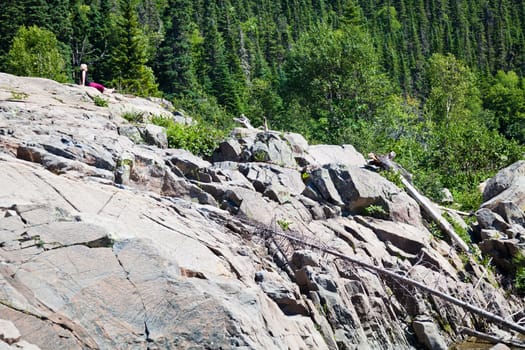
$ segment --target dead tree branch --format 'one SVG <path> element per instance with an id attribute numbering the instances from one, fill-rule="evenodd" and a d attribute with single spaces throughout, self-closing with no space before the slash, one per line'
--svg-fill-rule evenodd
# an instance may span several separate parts
<path id="1" fill-rule="evenodd" d="M 495 344 L 501 343 L 510 346 L 514 347 L 525 348 L 525 343 L 513 341 L 514 340 L 508 340 L 495 336 L 468 328 L 462 327 L 459 331 L 464 334 L 478 338 L 489 342 Z"/>
<path id="2" fill-rule="evenodd" d="M 285 233 L 275 232 L 275 231 L 271 234 L 287 238 L 289 240 L 314 249 L 324 252 L 333 256 L 357 265 L 375 272 L 381 275 L 389 277 L 403 284 L 410 285 L 418 289 L 429 293 L 482 317 L 488 321 L 499 325 L 505 328 L 516 331 L 521 334 L 525 335 L 525 327 L 514 322 L 508 321 L 504 318 L 500 316 L 463 301 L 448 294 L 439 291 L 423 283 L 378 266 L 367 263 L 345 255 L 333 250 L 319 246 Z"/>

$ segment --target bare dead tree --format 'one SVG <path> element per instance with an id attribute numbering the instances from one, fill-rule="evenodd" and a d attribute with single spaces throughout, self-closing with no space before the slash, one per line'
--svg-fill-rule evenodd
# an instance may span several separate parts
<path id="1" fill-rule="evenodd" d="M 270 239 L 274 236 L 280 236 L 309 248 L 329 254 L 332 256 L 375 272 L 381 276 L 390 278 L 404 286 L 411 286 L 437 297 L 447 302 L 460 307 L 476 315 L 480 316 L 489 322 L 499 325 L 504 328 L 515 331 L 521 334 L 525 335 L 525 327 L 517 323 L 508 320 L 496 314 L 483 309 L 429 286 L 426 284 L 379 266 L 374 265 L 340 253 L 337 251 L 308 242 L 288 233 L 267 230 L 266 235 Z"/>

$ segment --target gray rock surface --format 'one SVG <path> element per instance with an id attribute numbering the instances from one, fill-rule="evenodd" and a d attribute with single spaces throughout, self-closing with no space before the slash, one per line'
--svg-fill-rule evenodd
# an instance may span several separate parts
<path id="1" fill-rule="evenodd" d="M 308 152 L 314 160 L 314 165 L 321 166 L 331 164 L 342 164 L 346 166 L 352 166 L 361 167 L 366 165 L 366 161 L 362 154 L 356 151 L 352 145 L 313 145 L 308 148 Z"/>
<path id="2" fill-rule="evenodd" d="M 143 140 L 144 139 L 146 143 L 156 146 L 160 148 L 168 148 L 168 142 L 166 132 L 164 128 L 156 125 L 151 124 L 147 124 L 143 127 L 139 128 L 141 135 Z"/>
<path id="3" fill-rule="evenodd" d="M 521 160 L 500 171 L 492 178 L 487 181 L 483 194 L 484 202 L 476 213 L 478 221 L 477 232 L 481 241 L 478 245 L 484 253 L 491 257 L 496 265 L 503 271 L 509 274 L 513 274 L 519 266 L 516 266 L 516 260 L 525 255 L 525 250 L 523 246 L 525 230 L 525 161 Z"/>
<path id="4" fill-rule="evenodd" d="M 22 78 L 0 73 L 0 319 L 11 322 L 20 335 L 1 338 L 0 349 L 19 344 L 19 348 L 64 349 L 396 349 L 445 348 L 453 341 L 460 326 L 475 328 L 480 319 L 454 305 L 322 251 L 326 249 L 413 278 L 436 290 L 456 296 L 506 318 L 519 317 L 524 303 L 496 285 L 494 276 L 472 258 L 459 255 L 448 243 L 430 234 L 415 202 L 401 189 L 379 175 L 363 168 L 366 159 L 351 146 L 310 146 L 301 135 L 237 128 L 208 161 L 184 151 L 165 149 L 163 141 L 144 143 L 145 133 L 139 139 L 136 132 L 148 126 L 128 123 L 121 114 L 133 111 L 145 117 L 161 115 L 186 123 L 188 118 L 175 113 L 166 101 L 111 94 L 106 108 L 94 106 L 91 89 L 39 79 Z M 521 203 L 509 189 L 520 188 L 520 165 L 507 169 L 504 184 L 498 185 L 497 179 L 487 183 L 496 197 L 486 199 L 483 250 L 506 268 L 519 248 L 523 216 Z M 378 219 L 371 208 L 382 208 L 387 215 Z M 13 99 L 12 91 L 28 94 L 24 100 Z M 506 332 L 487 322 L 483 330 Z M 300 238 L 302 244 L 277 234 Z M 419 315 L 429 315 L 423 320 L 415 318 Z M 443 329 L 445 319 L 451 328 Z"/>
<path id="5" fill-rule="evenodd" d="M 420 341 L 424 345 L 426 349 L 431 350 L 447 350 L 448 348 L 437 327 L 433 321 L 424 317 L 418 317 L 413 323 L 413 327 L 417 337 Z"/>
<path id="6" fill-rule="evenodd" d="M 0 319 L 0 341 L 1 341 L 8 344 L 12 344 L 19 341 L 21 336 L 19 331 L 11 321 Z"/>

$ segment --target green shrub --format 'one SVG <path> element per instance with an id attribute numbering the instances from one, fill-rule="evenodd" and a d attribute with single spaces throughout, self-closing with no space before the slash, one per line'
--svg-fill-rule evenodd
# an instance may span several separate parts
<path id="1" fill-rule="evenodd" d="M 517 292 L 521 294 L 525 294 L 525 256 L 520 252 L 519 252 L 513 256 L 512 262 L 515 267 L 516 265 L 516 269 L 514 279 L 514 287 L 517 291 Z"/>
<path id="2" fill-rule="evenodd" d="M 442 216 L 449 222 L 456 233 L 465 243 L 469 244 L 472 242 L 469 234 L 465 228 L 463 227 L 447 213 L 445 211 Z"/>
<path id="3" fill-rule="evenodd" d="M 230 130 L 233 128 L 234 124 L 233 116 L 229 114 L 223 107 L 221 107 L 213 96 L 200 96 L 193 98 L 185 98 L 175 99 L 173 102 L 175 109 L 180 109 L 186 111 L 187 114 L 193 116 L 195 119 L 200 121 L 215 128 L 223 130 Z"/>
<path id="4" fill-rule="evenodd" d="M 94 96 L 93 100 L 96 106 L 103 107 L 108 107 L 108 101 L 102 97 L 100 96 Z"/>
<path id="5" fill-rule="evenodd" d="M 379 173 L 388 180 L 393 183 L 397 186 L 402 189 L 406 189 L 403 183 L 402 182 L 402 176 L 399 172 L 390 170 L 384 170 Z"/>
<path id="6" fill-rule="evenodd" d="M 6 72 L 21 76 L 41 77 L 55 80 L 59 82 L 66 82 L 67 78 L 65 71 L 65 61 L 59 49 L 59 43 L 55 35 L 51 31 L 34 26 L 29 27 L 21 26 L 14 37 L 12 44 L 6 58 Z"/>
<path id="7" fill-rule="evenodd" d="M 178 148 L 185 149 L 198 156 L 210 156 L 218 146 L 220 140 L 224 137 L 224 133 L 220 130 L 214 128 L 203 124 L 199 124 L 185 125 L 177 123 L 170 119 L 161 117 L 153 117 L 151 120 L 152 123 L 166 128 L 169 148 Z"/>
<path id="8" fill-rule="evenodd" d="M 122 114 L 122 118 L 123 118 L 132 123 L 138 123 L 143 122 L 143 115 L 141 112 L 135 111 L 127 111 Z"/>
<path id="9" fill-rule="evenodd" d="M 453 196 L 456 202 L 460 203 L 460 209 L 466 211 L 474 211 L 478 210 L 481 205 L 483 201 L 482 194 L 477 187 L 469 189 L 453 191 Z"/>
<path id="10" fill-rule="evenodd" d="M 377 218 L 384 219 L 388 218 L 388 212 L 380 205 L 370 205 L 363 209 L 365 210 L 364 211 L 365 215 L 370 216 Z"/>
<path id="11" fill-rule="evenodd" d="M 279 219 L 278 218 L 277 223 L 281 228 L 283 231 L 287 231 L 292 223 L 292 222 L 285 219 Z"/>
<path id="12" fill-rule="evenodd" d="M 432 221 L 433 222 L 428 223 L 427 228 L 433 237 L 435 237 L 441 240 L 443 240 L 445 239 L 445 235 L 444 234 L 436 223 Z"/>
<path id="13" fill-rule="evenodd" d="M 515 273 L 514 284 L 515 289 L 521 294 L 525 294 L 525 268 L 523 267 L 519 267 Z"/>
<path id="14" fill-rule="evenodd" d="M 28 98 L 30 96 L 27 93 L 23 92 L 11 91 L 11 98 L 15 100 L 23 100 Z"/>

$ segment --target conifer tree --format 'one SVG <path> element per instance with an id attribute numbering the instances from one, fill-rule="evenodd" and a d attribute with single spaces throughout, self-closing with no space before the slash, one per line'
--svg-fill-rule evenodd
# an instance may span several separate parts
<path id="1" fill-rule="evenodd" d="M 22 0 L 21 2 L 23 5 L 25 14 L 23 23 L 27 26 L 35 25 L 41 28 L 51 29 L 51 23 L 54 19 L 50 16 L 49 5 L 45 0 Z"/>
<path id="2" fill-rule="evenodd" d="M 160 89 L 167 94 L 181 97 L 190 95 L 196 91 L 196 79 L 194 73 L 191 38 L 193 27 L 191 20 L 191 0 L 170 0 L 163 16 L 166 29 L 165 39 L 160 46 L 154 66 L 158 80 Z"/>
<path id="3" fill-rule="evenodd" d="M 23 4 L 18 1 L 0 1 L 0 70 L 5 70 L 5 60 L 13 39 L 19 27 L 23 24 L 24 12 Z"/>
<path id="4" fill-rule="evenodd" d="M 142 96 L 154 95 L 159 94 L 152 69 L 146 65 L 148 52 L 147 43 L 146 39 L 139 26 L 138 17 L 136 7 L 137 3 L 136 0 L 120 0 L 119 5 L 121 13 L 117 20 L 116 25 L 114 29 L 117 35 L 117 39 L 111 52 L 111 61 L 114 71 L 113 78 L 110 83 L 113 86 L 122 91 Z"/>
<path id="5" fill-rule="evenodd" d="M 240 96 L 233 77 L 228 66 L 227 55 L 225 48 L 224 39 L 218 28 L 218 21 L 216 5 L 210 1 L 206 8 L 208 19 L 208 23 L 204 31 L 204 43 L 203 72 L 205 72 L 203 84 L 206 91 L 217 98 L 218 102 L 225 107 L 231 112 L 235 114 L 239 113 L 240 107 Z"/>

